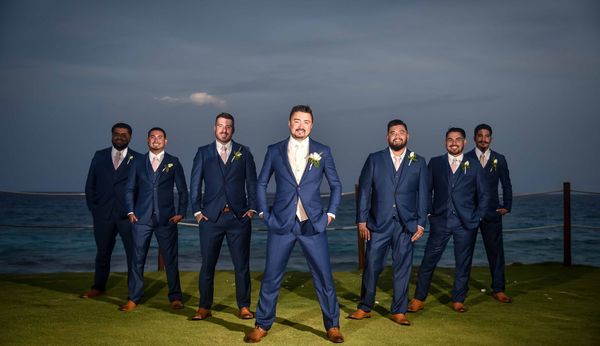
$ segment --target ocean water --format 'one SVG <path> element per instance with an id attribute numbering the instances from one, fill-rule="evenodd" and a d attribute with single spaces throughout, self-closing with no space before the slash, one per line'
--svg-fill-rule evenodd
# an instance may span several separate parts
<path id="1" fill-rule="evenodd" d="M 91 226 L 92 220 L 83 195 L 28 195 L 0 192 L 0 273 L 83 272 L 94 271 L 95 245 Z M 562 262 L 563 250 L 562 220 L 563 216 L 562 195 L 558 194 L 515 196 L 512 212 L 504 218 L 504 242 L 506 263 Z M 572 194 L 572 263 L 600 266 L 600 195 Z M 332 266 L 335 271 L 357 270 L 357 233 L 354 225 L 355 215 L 355 204 L 354 195 L 346 195 L 343 199 L 335 221 L 328 233 Z M 179 225 L 179 258 L 180 270 L 190 271 L 199 270 L 201 262 L 197 227 Z M 255 218 L 253 224 L 250 267 L 254 271 L 262 271 L 264 267 L 267 233 L 262 220 Z M 288 270 L 307 271 L 307 266 L 299 245 L 296 245 L 288 264 Z M 112 271 L 126 271 L 125 254 L 119 239 L 113 255 Z M 486 267 L 487 261 L 480 236 L 478 236 L 473 265 Z M 147 262 L 147 270 L 157 270 L 157 244 L 153 239 Z M 420 265 L 427 235 L 428 227 L 425 236 L 415 244 L 413 264 Z M 225 241 L 217 269 L 233 269 Z M 453 267 L 452 241 L 451 240 L 439 265 L 445 267 Z M 193 223 L 190 212 L 184 222 Z M 388 254 L 388 264 L 392 257 Z"/>

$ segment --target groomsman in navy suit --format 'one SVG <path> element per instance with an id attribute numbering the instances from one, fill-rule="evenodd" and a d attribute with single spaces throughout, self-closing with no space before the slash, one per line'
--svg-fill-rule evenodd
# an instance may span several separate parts
<path id="1" fill-rule="evenodd" d="M 359 179 L 357 223 L 361 238 L 367 241 L 366 252 L 366 264 L 362 278 L 361 299 L 357 310 L 348 317 L 359 320 L 371 317 L 371 311 L 375 303 L 375 296 L 378 277 L 383 269 L 387 252 L 391 248 L 393 275 L 393 298 L 390 310 L 392 320 L 401 325 L 411 325 L 405 316 L 408 305 L 408 289 L 412 266 L 413 243 L 422 237 L 427 218 L 429 189 L 427 165 L 424 158 L 406 148 L 410 136 L 406 125 L 403 121 L 395 119 L 387 124 L 387 135 L 388 147 L 380 151 L 370 154 L 364 165 Z"/>
<path id="2" fill-rule="evenodd" d="M 505 265 L 502 228 L 502 217 L 511 211 L 512 203 L 512 186 L 505 157 L 501 154 L 490 149 L 490 145 L 492 141 L 492 128 L 486 124 L 479 124 L 474 131 L 474 139 L 476 147 L 465 155 L 479 162 L 483 169 L 485 179 L 489 192 L 488 208 L 480 225 L 480 229 L 487 256 L 492 279 L 492 285 L 493 297 L 497 300 L 504 303 L 511 303 L 512 299 L 505 293 Z M 499 182 L 502 187 L 502 204 L 500 200 L 498 190 Z"/>
<path id="3" fill-rule="evenodd" d="M 82 294 L 81 298 L 93 298 L 105 294 L 106 286 L 110 271 L 111 258 L 118 233 L 121 237 L 127 258 L 128 280 L 131 279 L 132 240 L 131 225 L 127 217 L 127 211 L 125 207 L 125 188 L 130 167 L 136 158 L 140 157 L 140 154 L 127 147 L 131 140 L 132 130 L 128 124 L 118 123 L 112 126 L 112 146 L 108 148 L 97 151 L 92 160 L 86 182 L 85 190 L 87 205 L 93 216 L 94 234 L 97 249 L 95 261 L 95 268 L 94 283 L 90 290 Z"/>
<path id="4" fill-rule="evenodd" d="M 338 344 L 344 340 L 339 328 L 339 317 L 340 311 L 332 276 L 326 229 L 327 225 L 333 221 L 341 199 L 342 186 L 337 174 L 330 148 L 309 138 L 313 123 L 313 113 L 309 106 L 299 105 L 292 108 L 289 118 L 290 137 L 268 147 L 257 185 L 257 200 L 258 210 L 268 228 L 266 261 L 256 314 L 256 326 L 243 338 L 247 342 L 258 342 L 266 336 L 276 317 L 276 305 L 285 269 L 295 243 L 299 242 L 307 261 L 313 280 L 315 289 L 320 303 L 328 339 Z M 323 210 L 320 194 L 320 187 L 324 176 L 327 180 L 331 191 L 331 195 L 327 209 Z M 276 190 L 273 207 L 267 208 L 267 186 L 272 175 L 275 176 Z"/>
<path id="5" fill-rule="evenodd" d="M 133 277 L 129 284 L 129 295 L 128 302 L 119 309 L 123 311 L 130 311 L 136 308 L 140 301 L 143 294 L 144 284 L 144 268 L 152 234 L 156 236 L 160 252 L 164 259 L 169 290 L 168 297 L 172 309 L 182 309 L 183 306 L 178 267 L 178 230 L 177 225 L 183 218 L 186 212 L 188 203 L 188 193 L 183 168 L 177 157 L 171 155 L 163 151 L 167 142 L 166 133 L 162 128 L 154 127 L 148 133 L 148 142 L 149 152 L 136 161 L 130 171 L 127 183 L 126 198 L 126 206 L 129 211 L 128 216 L 130 221 L 133 225 L 133 262 L 132 271 Z M 174 186 L 178 189 L 178 204 L 175 205 Z"/>
<path id="6" fill-rule="evenodd" d="M 418 276 L 417 284 L 414 298 L 408 307 L 408 311 L 415 312 L 424 308 L 424 302 L 428 293 L 434 271 L 451 236 L 454 242 L 455 274 L 452 292 L 452 308 L 458 312 L 466 312 L 464 302 L 467 295 L 473 254 L 478 227 L 487 209 L 488 194 L 483 175 L 483 170 L 479 164 L 463 154 L 466 141 L 465 131 L 461 128 L 450 128 L 446 133 L 446 154 L 431 159 L 428 166 L 430 177 L 430 187 L 433 193 L 433 197 L 429 220 L 431 226 Z"/>
<path id="7" fill-rule="evenodd" d="M 199 225 L 199 232 L 202 261 L 199 279 L 200 303 L 193 320 L 202 320 L 210 316 L 213 301 L 215 269 L 224 237 L 226 237 L 235 271 L 236 297 L 240 319 L 250 319 L 255 316 L 249 311 L 251 290 L 250 281 L 249 258 L 251 234 L 251 221 L 256 209 L 256 169 L 253 157 L 249 148 L 233 141 L 232 137 L 235 131 L 234 118 L 230 113 L 222 113 L 216 116 L 214 128 L 216 141 L 199 148 L 193 162 L 190 185 L 190 192 L 192 204 L 192 211 Z"/>

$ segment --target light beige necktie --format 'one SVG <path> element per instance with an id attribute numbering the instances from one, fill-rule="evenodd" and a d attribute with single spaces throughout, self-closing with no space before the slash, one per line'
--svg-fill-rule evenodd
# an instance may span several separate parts
<path id="1" fill-rule="evenodd" d="M 228 156 L 227 155 L 227 147 L 225 146 L 221 146 L 221 151 L 220 156 L 224 164 L 227 164 L 227 160 Z"/>
<path id="2" fill-rule="evenodd" d="M 394 160 L 393 160 L 395 169 L 397 172 L 401 164 L 401 157 L 395 155 L 393 156 Z"/>
<path id="3" fill-rule="evenodd" d="M 121 152 L 119 151 L 117 151 L 114 156 L 113 161 L 113 165 L 115 170 L 117 170 L 120 164 Z"/>
<path id="4" fill-rule="evenodd" d="M 156 172 L 158 168 L 160 163 L 158 157 L 159 156 L 154 156 L 152 163 L 152 168 L 154 172 Z"/>
<path id="5" fill-rule="evenodd" d="M 480 162 L 482 167 L 485 167 L 486 162 L 486 158 L 484 154 L 483 153 L 480 157 Z"/>
<path id="6" fill-rule="evenodd" d="M 455 173 L 458 168 L 459 164 L 459 160 L 457 158 L 453 158 L 451 166 L 452 172 L 453 173 Z"/>
<path id="7" fill-rule="evenodd" d="M 299 157 L 299 151 L 300 149 L 298 144 L 295 144 L 290 154 L 290 160 L 296 181 L 299 185 L 303 172 L 302 167 L 305 166 L 304 158 Z M 303 206 L 300 198 L 298 198 L 297 203 L 296 217 L 302 222 L 308 219 L 308 216 Z"/>

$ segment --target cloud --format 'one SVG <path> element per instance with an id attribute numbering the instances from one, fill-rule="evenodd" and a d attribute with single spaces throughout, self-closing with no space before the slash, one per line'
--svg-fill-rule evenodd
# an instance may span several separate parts
<path id="1" fill-rule="evenodd" d="M 163 102 L 174 103 L 192 103 L 201 106 L 212 104 L 218 107 L 224 107 L 226 104 L 225 100 L 221 99 L 217 97 L 204 92 L 197 92 L 192 94 L 188 97 L 180 97 L 164 96 L 156 99 Z"/>

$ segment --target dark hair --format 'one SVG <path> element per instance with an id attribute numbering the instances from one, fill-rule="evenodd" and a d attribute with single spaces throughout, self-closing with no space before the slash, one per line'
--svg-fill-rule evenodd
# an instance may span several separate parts
<path id="1" fill-rule="evenodd" d="M 452 132 L 459 132 L 464 137 L 462 138 L 466 138 L 466 134 L 464 130 L 464 129 L 456 127 L 450 127 L 447 131 L 446 133 L 446 137 L 448 137 L 448 134 Z"/>
<path id="2" fill-rule="evenodd" d="M 483 123 L 478 125 L 477 125 L 474 130 L 474 135 L 476 136 L 479 131 L 482 130 L 488 130 L 491 136 L 492 134 L 492 127 L 487 124 Z"/>
<path id="3" fill-rule="evenodd" d="M 127 130 L 130 136 L 132 135 L 132 130 L 131 126 L 125 123 L 123 123 L 119 122 L 119 123 L 114 124 L 111 129 L 111 134 L 117 128 L 123 128 Z"/>
<path id="4" fill-rule="evenodd" d="M 148 137 L 150 137 L 151 132 L 156 131 L 160 131 L 162 132 L 165 139 L 167 138 L 167 136 L 165 130 L 159 127 L 155 127 L 151 128 L 148 132 Z"/>
<path id="5" fill-rule="evenodd" d="M 387 126 L 388 133 L 391 127 L 400 125 L 404 126 L 405 130 L 408 131 L 407 125 L 402 120 L 396 119 L 392 119 L 394 120 L 389 121 L 387 125 Z"/>
<path id="6" fill-rule="evenodd" d="M 290 112 L 289 119 L 290 121 L 291 119 L 293 114 L 297 112 L 301 112 L 310 114 L 311 116 L 311 122 L 313 119 L 313 114 L 312 110 L 309 105 L 297 105 L 293 107 L 292 108 Z"/>
<path id="7" fill-rule="evenodd" d="M 227 119 L 232 121 L 232 127 L 234 130 L 235 126 L 235 121 L 233 115 L 229 114 L 231 113 L 221 112 L 223 113 L 218 114 L 215 119 L 215 124 L 219 118 L 222 118 Z"/>

